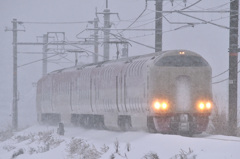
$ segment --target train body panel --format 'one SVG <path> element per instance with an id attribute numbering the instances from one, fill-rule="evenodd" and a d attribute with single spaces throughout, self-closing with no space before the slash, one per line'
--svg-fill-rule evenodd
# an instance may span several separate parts
<path id="1" fill-rule="evenodd" d="M 91 125 L 95 127 L 126 130 L 131 129 L 147 129 L 156 130 L 160 132 L 172 132 L 171 125 L 177 124 L 178 130 L 180 130 L 180 118 L 189 118 L 192 124 L 197 126 L 199 132 L 205 129 L 211 109 L 201 109 L 202 101 L 205 106 L 212 100 L 211 77 L 211 69 L 207 62 L 199 55 L 190 51 L 174 50 L 168 51 L 113 61 L 108 61 L 55 71 L 42 78 L 38 83 L 37 94 L 37 108 L 39 121 L 45 121 L 50 120 L 51 113 L 54 117 L 54 120 L 61 120 L 66 123 L 72 122 L 73 124 L 85 126 Z M 202 116 L 206 116 L 203 121 L 205 125 L 200 129 L 202 121 L 198 120 Z"/>

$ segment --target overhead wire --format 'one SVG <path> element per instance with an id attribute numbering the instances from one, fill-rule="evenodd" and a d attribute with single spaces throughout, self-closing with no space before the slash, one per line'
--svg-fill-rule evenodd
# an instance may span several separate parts
<path id="1" fill-rule="evenodd" d="M 52 58 L 53 57 L 58 56 L 58 54 L 54 54 L 54 55 L 46 57 L 47 58 L 44 58 L 37 60 L 24 64 L 17 67 L 18 68 L 32 64 L 37 62 L 42 61 L 46 59 Z M 46 45 L 50 44 L 55 41 L 51 41 L 45 44 Z"/>
<path id="2" fill-rule="evenodd" d="M 172 29 L 165 31 L 163 31 L 163 34 L 166 33 L 175 31 L 181 29 L 188 27 L 191 27 L 202 24 L 207 24 L 203 22 L 201 23 L 192 25 L 191 23 L 185 25 Z M 227 17 L 223 17 L 211 20 L 210 22 L 221 20 L 227 18 L 231 17 L 229 16 L 225 16 Z M 152 22 L 138 26 L 136 27 L 138 27 L 152 23 Z M 164 16 L 163 16 L 164 18 L 166 17 Z M 134 28 L 136 28 L 135 26 Z"/>
<path id="3" fill-rule="evenodd" d="M 215 10 L 227 5 L 236 0 L 230 0 L 230 1 L 219 5 L 219 6 L 214 7 L 210 8 L 205 8 L 197 6 L 196 7 L 201 9 L 204 10 Z"/>
<path id="4" fill-rule="evenodd" d="M 212 22 L 220 20 L 231 17 L 231 16 L 225 16 L 227 17 L 222 17 L 208 21 L 202 20 L 204 19 L 198 19 L 202 21 L 202 23 L 196 24 L 193 25 L 196 26 L 194 25 L 205 24 L 209 24 L 207 23 L 214 25 L 215 25 L 221 28 L 228 29 L 230 28 L 228 27 L 213 23 Z M 143 24 L 139 26 L 136 27 L 140 27 L 151 23 L 156 21 L 157 19 L 154 20 L 148 23 Z M 174 31 L 178 29 L 173 29 L 169 31 L 165 31 L 167 32 Z M 167 18 L 165 16 L 162 17 Z M 231 15 L 233 16 L 235 15 Z M 135 26 L 134 28 L 136 28 Z"/>
<path id="5" fill-rule="evenodd" d="M 118 33 L 121 34 L 122 33 L 131 27 L 143 14 L 147 9 L 147 0 L 145 0 L 145 8 L 144 9 L 138 17 L 126 28 L 120 32 Z"/>
<path id="6" fill-rule="evenodd" d="M 95 55 L 102 57 L 105 57 L 103 55 L 97 54 L 96 53 L 89 50 L 83 48 L 70 43 L 66 42 L 65 43 L 67 44 L 77 48 L 81 49 L 86 52 L 88 52 Z"/>
<path id="7" fill-rule="evenodd" d="M 66 24 L 83 23 L 88 23 L 88 21 L 84 21 L 80 22 L 24 22 L 22 23 L 29 24 Z M 147 10 L 147 2 L 145 5 L 145 8 L 139 16 L 125 29 L 121 32 L 119 33 L 121 33 L 130 28 L 133 24 L 137 22 L 139 18 L 143 16 L 143 13 Z M 137 44 L 145 46 L 149 48 L 155 49 L 154 47 L 150 46 L 148 46 L 144 44 L 134 41 L 129 38 L 125 38 L 121 37 L 123 39 L 128 40 L 132 42 L 137 43 Z M 216 8 L 217 9 L 226 5 L 230 3 L 235 0 L 233 0 L 229 2 L 213 8 L 204 9 L 207 10 Z M 182 9 L 183 10 L 187 9 L 195 5 L 201 1 L 202 0 L 198 0 L 198 1 L 194 3 L 189 6 Z M 211 78 L 213 78 L 217 77 L 229 71 L 229 69 L 225 71 Z M 167 31 L 164 32 L 164 33 L 177 30 L 176 27 L 175 29 Z M 156 19 L 152 21 L 145 24 L 146 25 L 151 23 L 159 19 Z M 228 79 L 226 79 L 218 82 L 214 82 L 213 84 L 222 82 L 226 80 Z M 47 58 L 50 58 L 58 55 L 48 56 Z M 27 65 L 27 64 L 25 64 L 23 65 L 17 67 L 21 67 Z M 37 62 L 43 60 L 43 59 L 39 60 L 34 61 Z M 224 18 L 220 18 L 217 20 L 221 19 L 226 18 L 228 17 L 222 17 Z M 91 53 L 93 53 L 92 51 L 86 50 L 87 51 Z M 145 15 L 144 16 L 151 14 L 149 13 Z M 137 27 L 140 27 L 144 25 L 141 25 Z M 119 36 L 117 35 L 112 35 L 115 36 Z M 29 63 L 30 64 L 35 62 L 33 62 Z M 238 64 L 240 62 L 239 60 Z M 216 20 L 211 20 L 214 21 Z M 149 34 L 152 35 L 154 34 Z M 102 55 L 97 55 L 100 56 Z M 134 28 L 136 28 L 135 26 Z M 132 38 L 134 38 L 133 36 Z"/>
<path id="8" fill-rule="evenodd" d="M 213 84 L 218 84 L 226 81 L 230 79 L 228 78 L 226 79 L 224 79 L 220 81 L 214 82 L 211 84 L 215 85 Z"/>
<path id="9" fill-rule="evenodd" d="M 178 13 L 191 18 L 196 19 L 205 23 L 202 24 L 206 23 L 214 25 L 222 28 L 228 29 L 230 28 L 222 25 L 216 24 L 211 21 L 208 21 L 197 17 L 186 14 L 180 11 L 185 10 L 185 8 L 189 8 L 190 7 L 186 7 L 180 10 L 178 10 L 172 11 Z M 191 7 L 195 5 L 201 1 L 202 0 L 197 1 L 197 2 L 192 4 L 191 6 L 190 4 Z M 161 11 L 154 11 L 157 12 L 163 12 Z"/>
<path id="10" fill-rule="evenodd" d="M 212 79 L 220 76 L 224 74 L 230 70 L 228 69 L 224 71 L 223 72 L 216 75 L 212 77 Z M 215 82 L 211 83 L 213 84 L 217 84 L 225 81 L 229 79 L 229 78 Z M 236 68 L 240 62 L 240 59 L 238 62 L 233 68 Z M 239 69 L 238 74 L 240 71 Z"/>
<path id="11" fill-rule="evenodd" d="M 56 55 L 48 56 L 48 57 L 37 60 L 24 64 L 17 67 L 18 68 L 32 64 L 37 62 L 42 61 L 46 59 L 48 59 L 59 55 L 54 54 Z"/>
<path id="12" fill-rule="evenodd" d="M 88 23 L 88 21 L 83 21 L 69 22 L 38 22 L 34 21 L 36 22 L 32 21 L 34 22 L 28 21 L 20 21 L 20 23 L 29 24 L 77 24 Z"/>
<path id="13" fill-rule="evenodd" d="M 155 47 L 150 46 L 136 41 L 126 38 L 125 38 L 121 36 L 116 34 L 110 33 L 111 35 L 122 41 L 123 40 L 131 41 L 131 42 L 147 47 L 153 49 L 155 49 Z"/>
<path id="14" fill-rule="evenodd" d="M 216 20 L 212 20 L 208 21 L 192 16 L 190 17 L 198 20 L 199 20 L 203 22 L 202 24 L 208 23 L 214 25 L 215 25 L 222 28 L 229 29 L 228 27 L 213 23 L 212 22 Z M 180 11 L 177 13 L 179 13 L 183 10 L 189 9 L 190 8 L 194 6 L 203 0 L 199 0 L 189 6 L 183 8 L 179 10 L 176 11 Z M 139 26 L 136 27 L 140 27 L 146 25 L 147 25 L 156 21 L 156 20 L 160 20 L 158 19 L 154 19 L 154 20 L 147 23 L 143 24 Z M 149 9 L 147 9 L 151 11 L 158 12 L 150 9 Z M 189 15 L 182 13 L 186 16 L 191 16 Z M 174 29 L 173 31 L 177 30 L 178 29 Z M 222 18 L 217 18 L 220 19 L 224 19 Z M 226 5 L 225 3 L 224 5 Z M 135 26 L 134 28 L 136 28 Z"/>
<path id="15" fill-rule="evenodd" d="M 190 25 L 187 25 L 187 26 L 183 26 L 170 30 L 163 32 L 164 33 L 165 33 L 178 30 L 179 29 L 184 28 L 188 26 Z M 156 49 L 154 47 L 143 44 L 135 41 L 131 40 L 131 42 L 137 43 L 137 44 L 145 46 L 152 49 Z M 157 20 L 159 19 L 155 19 L 152 21 L 139 26 L 136 26 L 138 27 L 148 24 L 149 24 L 156 21 Z M 200 0 L 194 3 L 188 7 L 185 8 L 189 8 L 195 5 L 201 1 L 202 0 Z M 128 40 L 130 41 L 130 38 L 125 38 L 123 39 Z M 122 36 L 117 37 L 119 38 L 119 37 L 123 38 Z M 119 35 L 114 35 L 115 37 Z M 136 28 L 137 27 L 132 27 L 132 28 Z M 213 19 L 212 21 L 214 21 Z M 184 8 L 183 9 L 184 11 Z"/>
<path id="16" fill-rule="evenodd" d="M 152 20 L 153 19 L 149 20 L 150 21 L 144 24 L 142 24 L 138 26 L 132 27 L 134 30 L 134 28 L 138 28 L 152 23 L 158 20 L 162 19 L 162 17 L 159 18 Z M 152 10 L 147 8 L 146 10 L 148 10 L 152 12 L 156 13 L 156 10 Z M 180 3 L 177 4 L 179 5 L 174 6 L 173 9 L 174 9 L 180 5 Z M 164 16 L 167 16 L 171 14 L 172 13 L 169 13 Z M 169 3 L 170 3 L 170 2 L 169 1 Z M 166 5 L 166 4 L 165 3 L 165 5 Z"/>
<path id="17" fill-rule="evenodd" d="M 228 69 L 224 71 L 223 72 L 216 75 L 211 78 L 215 78 L 229 71 L 229 69 Z M 235 68 L 236 68 L 240 62 L 240 59 L 235 66 L 232 67 Z"/>
<path id="18" fill-rule="evenodd" d="M 65 54 L 65 56 L 61 53 L 59 54 L 57 54 L 61 57 L 60 58 L 55 60 L 58 61 L 62 59 L 64 59 L 68 61 L 69 62 L 74 62 L 66 57 L 69 55 Z M 54 52 L 58 53 L 55 51 L 54 51 Z"/>
<path id="19" fill-rule="evenodd" d="M 223 72 L 216 75 L 212 77 L 212 79 L 220 76 L 224 74 L 230 70 L 228 69 L 224 71 Z"/>
<path id="20" fill-rule="evenodd" d="M 155 35 L 155 33 L 149 33 L 151 34 L 146 34 L 132 37 L 128 37 L 128 39 L 133 39 L 143 37 Z"/>
<path id="21" fill-rule="evenodd" d="M 147 11 L 147 4 L 146 2 L 145 8 L 142 13 L 138 16 L 139 17 L 135 19 L 132 24 L 131 24 L 125 29 L 122 30 L 124 31 L 119 32 L 119 34 L 130 28 L 133 24 L 137 22 L 139 18 L 147 15 L 150 14 L 150 13 L 146 14 L 146 15 L 142 15 L 145 11 L 146 9 Z M 131 28 L 137 28 L 154 22 L 157 20 L 161 19 L 163 17 L 157 19 L 151 20 L 150 22 L 134 27 Z M 202 0 L 197 1 L 196 3 L 194 3 L 187 7 L 185 8 L 189 8 L 200 2 Z M 152 14 L 154 12 L 156 11 L 150 10 Z M 149 20 L 145 20 L 143 21 L 147 21 Z M 180 4 L 179 2 L 178 7 Z M 178 6 L 173 7 L 175 8 Z M 170 31 L 165 31 L 168 32 Z M 184 7 L 183 9 L 185 9 Z"/>
<path id="22" fill-rule="evenodd" d="M 203 19 L 192 16 L 181 12 L 177 12 L 180 14 L 184 15 L 188 17 L 190 17 L 194 19 L 196 19 L 205 23 L 211 24 L 215 26 L 217 26 L 221 28 L 227 29 L 231 29 L 230 28 L 225 26 L 214 23 L 210 21 L 207 21 Z"/>
<path id="23" fill-rule="evenodd" d="M 216 84 L 221 83 L 225 81 L 229 80 L 229 78 L 226 78 L 226 79 L 215 82 L 211 83 L 214 84 Z M 229 71 L 229 69 L 225 71 L 211 78 L 217 77 Z M 240 63 L 240 60 L 239 60 L 237 64 Z M 239 71 L 236 73 L 240 73 L 240 69 Z M 238 66 L 233 66 L 236 67 Z"/>
<path id="24" fill-rule="evenodd" d="M 34 63 L 48 59 L 56 56 L 60 56 L 60 59 L 57 59 L 57 61 L 63 59 L 64 59 L 70 62 L 74 62 L 73 61 L 67 58 L 66 59 L 67 54 L 65 57 L 61 55 L 63 55 L 63 53 L 60 53 L 54 50 L 52 50 L 56 53 L 47 53 L 50 54 L 54 54 L 54 55 L 46 57 L 47 58 L 44 58 L 30 62 L 22 65 L 20 65 L 16 68 L 18 68 L 29 65 Z M 50 44 L 55 41 L 52 41 L 45 44 L 46 45 Z M 61 42 L 63 42 L 62 40 Z"/>
<path id="25" fill-rule="evenodd" d="M 133 19 L 129 19 L 121 20 L 121 19 L 117 21 L 110 21 L 113 22 L 133 22 L 137 19 L 135 18 L 131 18 Z M 153 11 L 150 12 L 145 14 L 141 16 L 141 18 L 145 17 L 155 12 Z M 144 22 L 150 20 L 150 19 L 146 20 L 139 20 L 134 23 L 139 22 Z M 150 10 L 149 9 L 149 11 L 150 11 Z"/>

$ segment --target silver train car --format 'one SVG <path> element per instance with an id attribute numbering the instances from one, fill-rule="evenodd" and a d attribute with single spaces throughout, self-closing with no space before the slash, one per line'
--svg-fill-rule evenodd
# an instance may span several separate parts
<path id="1" fill-rule="evenodd" d="M 151 132 L 170 133 L 178 134 L 181 133 L 196 134 L 205 131 L 207 127 L 212 108 L 212 80 L 211 82 L 212 73 L 211 68 L 206 60 L 196 53 L 186 50 L 171 50 L 123 59 L 102 62 L 58 70 L 51 73 L 39 80 L 37 84 L 37 97 L 36 101 L 38 120 L 41 123 L 48 123 L 52 124 L 60 122 L 67 124 L 72 124 L 89 128 L 103 128 L 113 130 L 147 130 Z"/>

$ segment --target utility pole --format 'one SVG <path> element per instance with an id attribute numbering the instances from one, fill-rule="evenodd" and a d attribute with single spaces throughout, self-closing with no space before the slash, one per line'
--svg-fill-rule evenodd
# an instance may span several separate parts
<path id="1" fill-rule="evenodd" d="M 163 26 L 162 21 L 163 6 L 163 2 L 164 0 L 147 0 L 150 1 L 156 1 L 155 6 L 156 13 L 155 14 L 155 52 L 159 52 L 162 51 L 162 24 Z M 173 5 L 174 0 L 165 0 L 166 1 L 170 1 L 172 4 Z M 185 3 L 185 7 L 186 5 L 186 1 L 188 0 L 181 0 Z"/>
<path id="2" fill-rule="evenodd" d="M 109 60 L 109 35 L 110 31 L 109 28 L 111 27 L 110 24 L 110 11 L 107 7 L 108 7 L 108 3 L 106 3 L 106 9 L 105 9 L 103 13 L 104 15 L 104 51 L 103 49 L 104 53 L 104 57 L 103 61 Z"/>
<path id="3" fill-rule="evenodd" d="M 155 52 L 159 52 L 162 51 L 162 17 L 163 5 L 163 1 L 165 0 L 146 0 L 149 1 L 153 1 L 157 2 L 155 4 L 155 11 L 156 9 L 155 18 Z M 173 0 L 169 0 L 171 1 L 172 4 L 173 2 Z"/>
<path id="4" fill-rule="evenodd" d="M 236 136 L 237 134 L 237 101 L 238 93 L 237 95 L 238 81 L 238 26 L 239 0 L 235 0 L 230 3 L 230 22 L 229 41 L 229 113 L 228 117 L 229 127 L 229 135 Z"/>
<path id="5" fill-rule="evenodd" d="M 97 29 L 95 30 L 94 31 L 94 50 L 95 54 L 93 56 L 93 63 L 97 63 L 98 61 L 98 29 L 97 31 L 98 27 L 98 18 L 94 18 L 94 29 Z"/>
<path id="6" fill-rule="evenodd" d="M 162 14 L 163 4 L 163 0 L 156 0 L 156 7 L 155 5 L 156 9 L 155 18 L 156 19 L 155 24 L 155 52 L 159 52 L 162 51 Z"/>
<path id="7" fill-rule="evenodd" d="M 19 129 L 18 128 L 18 96 L 18 87 L 17 78 L 18 74 L 17 69 L 17 32 L 20 31 L 26 31 L 24 30 L 18 30 L 17 25 L 17 24 L 21 22 L 18 22 L 17 19 L 13 19 L 12 21 L 13 27 L 12 29 L 7 29 L 6 27 L 5 31 L 12 31 L 13 33 L 13 44 L 12 42 L 13 48 L 13 94 L 12 111 L 12 128 L 15 130 Z"/>
<path id="8" fill-rule="evenodd" d="M 48 34 L 44 34 L 43 37 L 43 50 L 42 48 L 43 52 L 42 69 L 42 77 L 46 76 L 47 74 L 47 52 L 48 48 L 47 50 L 48 44 Z"/>
<path id="9" fill-rule="evenodd" d="M 17 87 L 18 89 L 17 84 L 17 30 L 18 32 L 17 27 L 17 19 L 13 19 L 12 24 L 13 22 L 13 31 L 12 29 L 13 35 L 13 97 L 12 114 L 12 126 L 14 130 L 17 130 L 18 128 L 18 92 Z"/>
<path id="10" fill-rule="evenodd" d="M 111 13 L 109 8 L 108 10 L 108 0 L 106 0 L 106 8 L 103 12 L 97 13 L 95 14 L 103 14 L 104 18 L 104 29 L 103 27 L 104 36 L 103 41 L 104 45 L 103 43 L 104 47 L 103 50 L 104 54 L 103 61 L 109 60 L 109 50 L 110 44 L 109 46 L 110 36 L 110 27 L 111 29 L 110 16 L 112 14 L 117 14 L 118 16 L 118 13 Z"/>

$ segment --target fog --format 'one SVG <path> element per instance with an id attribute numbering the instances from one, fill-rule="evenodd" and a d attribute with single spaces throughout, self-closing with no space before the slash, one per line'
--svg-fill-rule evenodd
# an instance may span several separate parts
<path id="1" fill-rule="evenodd" d="M 5 32 L 5 28 L 12 28 L 12 19 L 15 18 L 23 23 L 17 26 L 19 30 L 26 30 L 18 32 L 18 42 L 38 42 L 36 37 L 51 32 L 65 32 L 67 40 L 71 41 L 82 40 L 76 38 L 76 36 L 84 38 L 89 36 L 94 33 L 90 31 L 83 31 L 87 28 L 93 28 L 92 24 L 86 22 L 95 19 L 96 7 L 98 12 L 102 12 L 105 8 L 105 0 L 73 0 L 69 1 L 65 0 L 34 0 L 36 1 L 22 0 L 12 1 L 6 0 L 0 0 L 0 56 L 0 126 L 6 126 L 11 125 L 12 87 L 12 59 L 13 55 L 12 50 L 12 32 Z M 163 50 L 180 49 L 185 49 L 195 51 L 204 57 L 212 67 L 213 76 L 222 72 L 228 69 L 229 30 L 209 24 L 203 24 L 187 27 L 181 24 L 171 24 L 167 21 L 174 22 L 186 22 L 190 23 L 199 22 L 203 22 L 175 13 L 164 13 L 166 19 L 163 20 Z M 27 65 L 18 68 L 18 84 L 19 100 L 18 104 L 19 114 L 19 122 L 22 127 L 36 122 L 35 101 L 35 97 L 36 87 L 33 85 L 42 77 L 42 61 Z M 112 12 L 119 13 L 120 21 L 116 15 L 111 15 L 112 24 L 112 28 L 126 28 L 141 14 L 145 7 L 145 0 L 109 0 L 109 8 Z M 154 28 L 155 11 L 154 13 L 155 6 L 153 1 L 149 1 L 145 12 L 130 28 L 147 29 Z M 42 59 L 42 55 L 38 54 L 25 54 L 22 52 L 42 52 L 42 46 L 18 46 L 18 67 L 36 60 Z M 154 46 L 154 31 L 124 31 L 123 36 L 131 39 L 149 46 Z M 204 0 L 188 9 L 191 10 L 202 10 L 210 8 L 213 10 L 229 10 L 229 0 Z M 229 15 L 224 13 L 188 13 L 193 16 L 228 27 L 229 25 Z M 228 82 L 226 81 L 212 86 L 214 97 L 218 99 L 221 107 L 226 109 L 228 102 Z M 58 69 L 66 67 L 74 66 L 74 55 L 70 54 L 65 58 L 59 60 L 59 56 L 50 60 L 56 60 L 63 63 L 48 63 L 48 72 Z M 154 50 L 130 41 L 129 56 L 140 55 L 154 52 Z M 185 4 L 180 0 L 176 0 L 173 5 L 168 1 L 164 1 L 164 10 L 178 10 L 184 8 Z M 85 22 L 83 23 L 59 24 L 38 24 L 29 22 Z M 80 56 L 78 60 L 82 63 L 92 62 L 91 54 L 88 56 Z M 116 46 L 111 44 L 110 59 L 116 58 Z M 214 82 L 219 81 L 228 77 L 228 72 L 212 80 Z M 196 0 L 187 0 L 186 7 L 198 1 Z M 100 21 L 99 26 L 103 27 L 103 19 L 102 15 L 98 15 Z M 93 46 L 80 46 L 88 50 L 93 51 Z M 103 45 L 99 45 L 99 53 L 103 56 Z M 42 41 L 42 37 L 38 37 L 38 41 Z M 75 49 L 74 47 L 66 46 L 70 49 Z"/>

